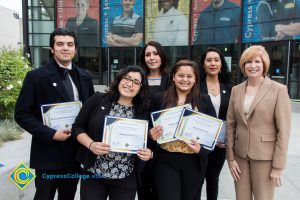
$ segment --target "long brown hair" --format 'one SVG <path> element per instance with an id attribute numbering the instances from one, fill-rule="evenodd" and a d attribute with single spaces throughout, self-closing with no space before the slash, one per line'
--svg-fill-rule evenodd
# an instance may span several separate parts
<path id="1" fill-rule="evenodd" d="M 175 75 L 181 66 L 190 66 L 193 70 L 196 79 L 194 84 L 191 90 L 187 96 L 185 102 L 185 103 L 189 103 L 193 106 L 191 107 L 194 108 L 199 105 L 196 103 L 199 102 L 200 96 L 199 87 L 198 89 L 199 81 L 199 73 L 198 68 L 196 63 L 190 60 L 179 60 L 174 66 L 171 73 L 170 83 L 170 87 L 168 89 L 165 93 L 163 102 L 163 106 L 167 108 L 177 106 L 178 98 L 178 94 L 176 88 L 176 86 L 173 80 L 174 75 Z"/>

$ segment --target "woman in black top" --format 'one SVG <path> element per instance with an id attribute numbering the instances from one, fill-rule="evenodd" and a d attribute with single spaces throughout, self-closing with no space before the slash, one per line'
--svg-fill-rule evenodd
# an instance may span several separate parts
<path id="1" fill-rule="evenodd" d="M 163 48 L 160 43 L 153 41 L 149 41 L 144 47 L 141 54 L 141 63 L 143 67 L 147 73 L 147 83 L 149 87 L 150 99 L 156 94 L 166 90 L 168 86 L 169 82 L 169 77 L 167 73 L 167 69 L 166 56 Z M 138 196 L 139 200 L 157 200 L 157 195 L 153 186 L 153 172 L 152 168 L 154 160 L 150 160 L 152 161 L 147 162 L 143 170 L 142 175 L 142 183 L 138 190 Z"/>
<path id="2" fill-rule="evenodd" d="M 167 64 L 166 57 L 164 50 L 160 43 L 153 41 L 149 41 L 144 47 L 141 54 L 141 63 L 142 67 L 146 70 L 147 74 L 147 83 L 149 87 L 150 97 L 151 97 L 157 93 L 164 91 L 168 88 L 169 81 L 169 77 L 167 73 L 167 68 L 168 68 Z"/>
<path id="3" fill-rule="evenodd" d="M 168 142 L 169 143 L 160 144 L 158 152 L 153 156 L 156 160 L 154 167 L 154 183 L 159 199 L 168 200 L 191 200 L 196 199 L 200 185 L 204 178 L 207 162 L 207 154 L 209 151 L 203 148 L 194 140 L 190 143 L 185 143 L 179 140 Z M 197 63 L 189 60 L 180 60 L 175 65 L 171 74 L 172 78 L 172 82 L 168 90 L 155 96 L 152 102 L 151 111 L 156 111 L 167 108 L 183 105 L 189 103 L 194 110 L 211 115 L 214 111 L 208 96 L 205 94 L 200 94 L 198 87 L 199 83 Z M 163 131 L 161 126 L 156 126 L 150 130 L 150 136 L 155 142 L 159 138 Z"/>
<path id="4" fill-rule="evenodd" d="M 226 120 L 227 111 L 228 107 L 231 90 L 232 86 L 230 82 L 228 71 L 228 67 L 224 57 L 222 53 L 218 50 L 214 48 L 208 48 L 202 55 L 199 61 L 200 81 L 200 91 L 209 95 L 213 105 L 215 109 L 214 115 L 213 116 L 223 120 Z M 207 170 L 205 176 L 206 184 L 207 200 L 217 200 L 218 192 L 218 188 L 219 176 L 223 166 L 225 159 L 226 150 L 225 149 L 225 144 L 218 143 L 215 148 L 208 156 L 208 165 Z"/>
<path id="5" fill-rule="evenodd" d="M 110 146 L 102 142 L 104 120 L 106 115 L 129 118 L 144 119 L 148 119 L 149 104 L 147 86 L 145 83 L 145 76 L 144 71 L 139 67 L 134 66 L 123 69 L 112 83 L 107 94 L 103 94 L 97 93 L 88 99 L 82 108 L 73 125 L 72 129 L 72 133 L 81 144 L 77 157 L 77 159 L 82 165 L 84 174 L 95 175 L 100 178 L 84 179 L 81 180 L 81 199 L 94 200 L 106 200 L 108 196 L 114 200 L 127 199 L 125 200 L 135 199 L 136 190 L 137 186 L 136 181 L 136 177 L 139 173 L 139 160 L 147 161 L 151 158 L 151 153 L 150 149 L 142 149 L 138 151 L 137 156 L 133 154 L 110 152 Z"/>

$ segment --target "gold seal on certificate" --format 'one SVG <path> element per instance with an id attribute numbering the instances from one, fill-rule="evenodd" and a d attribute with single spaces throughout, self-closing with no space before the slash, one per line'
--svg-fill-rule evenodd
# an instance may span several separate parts
<path id="1" fill-rule="evenodd" d="M 185 108 L 182 113 L 179 124 L 176 131 L 175 136 L 177 138 L 181 140 L 188 141 L 192 139 L 194 139 L 198 141 L 204 148 L 211 150 L 213 150 L 217 141 L 223 122 L 222 120 L 210 116 L 193 110 L 188 108 Z"/>
<path id="2" fill-rule="evenodd" d="M 151 115 L 152 122 L 154 126 L 161 125 L 163 128 L 163 132 L 161 136 L 157 141 L 160 145 L 161 144 L 172 141 L 177 140 L 175 137 L 175 132 L 179 122 L 181 114 L 184 108 L 191 108 L 191 104 L 186 104 L 184 105 L 175 107 L 158 111 L 152 112 Z"/>
<path id="3" fill-rule="evenodd" d="M 65 129 L 71 129 L 74 122 L 82 106 L 82 104 L 79 100 L 75 102 L 68 102 L 62 103 L 48 104 L 42 105 L 41 108 L 42 116 L 44 125 L 45 125 L 56 130 Z"/>
<path id="4" fill-rule="evenodd" d="M 148 120 L 142 120 L 123 118 L 110 116 L 106 116 L 105 119 L 104 125 L 103 138 L 102 142 L 111 145 L 111 151 L 118 152 L 128 153 L 132 153 L 136 154 L 138 149 L 145 149 L 147 146 L 148 124 Z"/>

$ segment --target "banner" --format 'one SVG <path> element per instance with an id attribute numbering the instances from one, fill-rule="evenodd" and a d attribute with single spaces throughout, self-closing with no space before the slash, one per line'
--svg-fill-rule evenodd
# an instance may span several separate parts
<path id="1" fill-rule="evenodd" d="M 57 0 L 57 22 L 57 28 L 67 28 L 75 32 L 78 39 L 79 47 L 95 47 L 99 46 L 99 0 Z"/>
<path id="2" fill-rule="evenodd" d="M 248 0 L 244 2 L 243 25 L 243 31 L 242 40 L 244 43 L 251 42 L 274 41 L 285 40 L 300 39 L 300 0 L 286 0 L 282 1 L 276 0 Z"/>
<path id="3" fill-rule="evenodd" d="M 143 0 L 133 0 L 129 1 L 121 0 L 101 0 L 101 31 L 102 35 L 101 40 L 101 47 L 109 47 L 142 46 L 143 44 L 143 8 Z"/>

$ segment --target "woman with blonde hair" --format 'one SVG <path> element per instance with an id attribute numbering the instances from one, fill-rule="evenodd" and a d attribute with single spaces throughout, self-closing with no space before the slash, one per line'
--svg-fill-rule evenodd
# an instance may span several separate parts
<path id="1" fill-rule="evenodd" d="M 246 49 L 243 53 L 240 60 L 240 67 L 243 74 L 248 77 L 246 81 L 232 88 L 227 117 L 227 135 L 226 139 L 227 143 L 227 159 L 232 176 L 235 181 L 236 199 L 239 200 L 268 200 L 273 199 L 275 186 L 281 186 L 281 182 L 282 172 L 285 167 L 287 154 L 290 131 L 291 115 L 291 106 L 289 97 L 286 86 L 271 80 L 266 76 L 270 65 L 270 61 L 269 56 L 264 47 L 259 45 L 255 45 Z"/>

